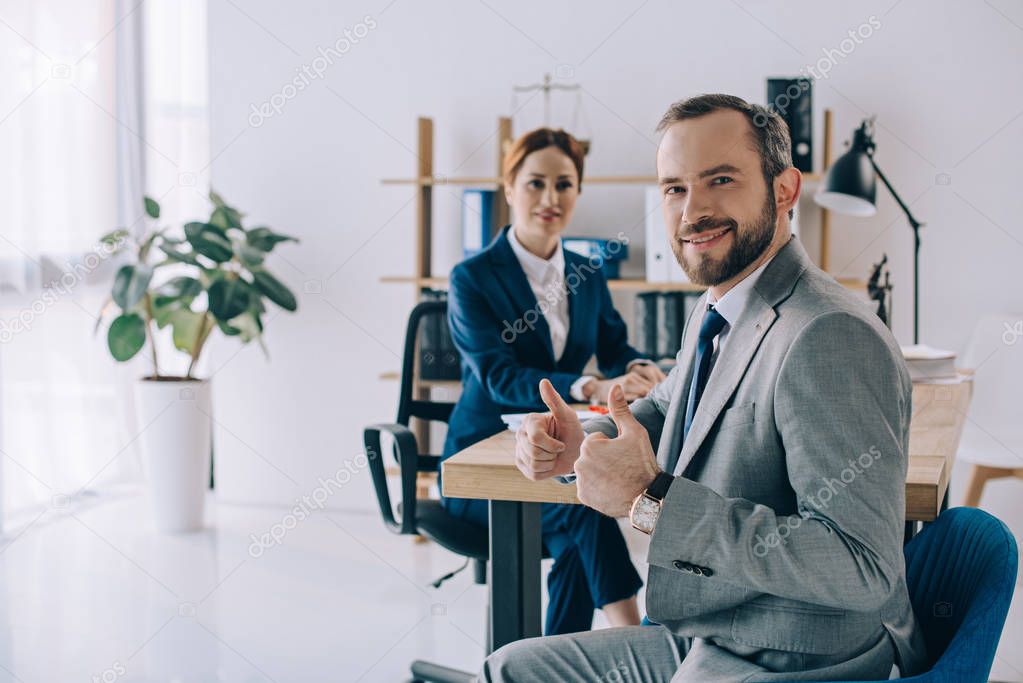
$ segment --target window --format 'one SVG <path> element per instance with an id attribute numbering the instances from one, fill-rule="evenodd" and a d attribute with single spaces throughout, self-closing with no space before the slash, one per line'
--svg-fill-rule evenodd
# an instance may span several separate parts
<path id="1" fill-rule="evenodd" d="M 115 484 L 136 482 L 140 476 L 132 400 L 133 382 L 148 370 L 141 357 L 126 366 L 114 363 L 106 349 L 102 329 L 94 336 L 96 315 L 105 300 L 117 265 L 112 259 L 83 268 L 99 236 L 141 218 L 141 192 L 162 198 L 165 219 L 175 223 L 207 212 L 209 150 L 205 0 L 35 0 L 29 3 L 5 3 L 0 10 L 0 51 L 5 57 L 0 105 L 0 273 L 0 513 L 35 521 L 46 505 L 75 504 L 75 497 L 88 497 Z"/>

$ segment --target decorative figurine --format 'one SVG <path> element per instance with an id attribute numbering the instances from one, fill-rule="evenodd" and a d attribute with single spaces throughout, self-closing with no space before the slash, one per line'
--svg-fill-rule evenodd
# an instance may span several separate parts
<path id="1" fill-rule="evenodd" d="M 874 265 L 867 284 L 868 297 L 876 303 L 876 313 L 891 330 L 891 295 L 892 285 L 890 281 L 890 271 L 885 267 L 887 263 L 887 255 L 883 254 L 882 260 Z M 880 285 L 882 273 L 884 283 Z"/>

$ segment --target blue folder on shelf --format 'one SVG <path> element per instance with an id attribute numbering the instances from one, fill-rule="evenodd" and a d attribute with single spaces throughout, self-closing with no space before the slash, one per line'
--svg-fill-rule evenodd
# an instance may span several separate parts
<path id="1" fill-rule="evenodd" d="M 562 240 L 564 249 L 581 255 L 588 259 L 595 266 L 603 269 L 608 279 L 619 279 L 619 264 L 628 258 L 628 245 L 617 240 L 577 237 L 566 237 Z"/>
<path id="2" fill-rule="evenodd" d="M 493 211 L 495 190 L 477 189 L 464 189 L 462 195 L 461 209 L 463 254 L 466 258 L 477 253 L 489 244 L 493 228 Z"/>

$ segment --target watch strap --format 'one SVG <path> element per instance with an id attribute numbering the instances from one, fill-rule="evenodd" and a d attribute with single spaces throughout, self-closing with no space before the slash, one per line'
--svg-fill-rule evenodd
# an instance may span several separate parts
<path id="1" fill-rule="evenodd" d="M 660 472 L 646 490 L 645 494 L 661 502 L 666 495 L 671 485 L 674 481 L 674 477 L 666 472 Z"/>

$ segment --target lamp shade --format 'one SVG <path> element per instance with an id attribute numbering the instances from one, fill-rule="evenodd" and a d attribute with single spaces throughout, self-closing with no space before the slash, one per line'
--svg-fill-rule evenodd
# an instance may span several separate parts
<path id="1" fill-rule="evenodd" d="M 874 167 L 866 149 L 866 140 L 858 130 L 851 148 L 834 162 L 827 172 L 823 183 L 813 199 L 820 206 L 843 214 L 861 217 L 867 217 L 876 214 L 876 177 Z"/>

